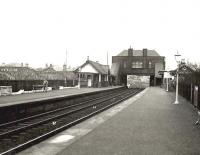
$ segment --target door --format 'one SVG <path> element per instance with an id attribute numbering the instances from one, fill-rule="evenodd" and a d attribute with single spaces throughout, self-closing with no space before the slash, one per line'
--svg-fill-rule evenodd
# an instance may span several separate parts
<path id="1" fill-rule="evenodd" d="M 91 81 L 93 80 L 89 79 L 88 80 L 88 87 L 91 87 L 92 86 L 92 82 Z"/>
<path id="2" fill-rule="evenodd" d="M 88 87 L 91 87 L 92 86 L 92 82 L 91 75 L 88 75 L 87 79 L 88 81 Z"/>

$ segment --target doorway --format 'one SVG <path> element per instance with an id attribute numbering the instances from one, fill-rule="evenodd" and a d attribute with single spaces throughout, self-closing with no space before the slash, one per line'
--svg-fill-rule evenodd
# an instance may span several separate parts
<path id="1" fill-rule="evenodd" d="M 91 75 L 88 75 L 87 78 L 88 83 L 88 87 L 92 87 L 92 80 Z"/>

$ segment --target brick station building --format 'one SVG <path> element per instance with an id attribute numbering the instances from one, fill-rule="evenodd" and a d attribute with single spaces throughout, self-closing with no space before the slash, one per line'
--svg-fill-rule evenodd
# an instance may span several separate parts
<path id="1" fill-rule="evenodd" d="M 162 76 L 157 72 L 165 69 L 165 57 L 161 56 L 154 50 L 142 49 L 144 50 L 134 50 L 130 47 L 128 50 L 124 50 L 116 56 L 112 56 L 112 61 L 111 74 L 115 76 L 115 80 L 116 84 L 121 85 L 127 85 L 127 83 L 128 75 L 132 75 L 141 78 L 139 77 L 144 77 L 144 76 L 149 78 L 149 85 L 151 86 L 160 85 L 162 81 Z"/>

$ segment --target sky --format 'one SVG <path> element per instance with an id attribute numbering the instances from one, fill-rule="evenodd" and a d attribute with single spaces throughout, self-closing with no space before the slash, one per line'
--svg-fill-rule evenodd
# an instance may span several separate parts
<path id="1" fill-rule="evenodd" d="M 66 50 L 67 52 L 67 65 L 73 67 L 79 66 L 85 62 L 88 55 L 90 60 L 97 61 L 103 64 L 107 63 L 107 54 L 110 66 L 112 62 L 112 57 L 131 46 L 134 49 L 142 49 L 144 48 L 156 50 L 160 55 L 166 57 L 166 68 L 173 69 L 176 65 L 174 55 L 177 51 L 181 54 L 183 59 L 196 63 L 200 63 L 200 1 L 198 0 L 107 0 L 16 0 L 0 0 L 0 63 L 8 63 L 19 62 L 28 63 L 32 68 L 40 67 L 44 67 L 46 63 L 61 66 L 66 62 Z"/>

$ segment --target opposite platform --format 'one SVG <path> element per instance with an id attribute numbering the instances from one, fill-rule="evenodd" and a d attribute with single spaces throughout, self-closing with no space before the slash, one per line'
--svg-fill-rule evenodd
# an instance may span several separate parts
<path id="1" fill-rule="evenodd" d="M 157 87 L 150 87 L 143 92 L 128 100 L 102 113 L 55 136 L 18 154 L 23 155 L 27 154 L 36 155 L 55 155 L 53 154 L 62 155 L 129 155 L 138 155 L 142 154 L 155 155 L 153 154 L 179 155 L 200 154 L 200 127 L 194 125 L 196 118 L 196 112 L 191 104 L 181 97 L 180 98 L 180 104 L 176 105 L 172 104 L 175 98 L 175 94 L 170 92 L 166 92 L 162 89 Z"/>
<path id="2" fill-rule="evenodd" d="M 80 88 L 82 89 L 74 88 L 69 88 L 60 90 L 56 90 L 45 92 L 41 92 L 26 94 L 15 95 L 5 96 L 0 96 L 0 107 L 11 105 L 19 104 L 28 102 L 35 101 L 43 100 L 58 97 L 63 97 L 67 96 L 76 95 L 80 94 L 93 92 L 97 91 L 101 91 L 110 89 L 114 89 L 119 87 L 121 86 L 114 86 L 110 87 L 94 88 Z"/>

